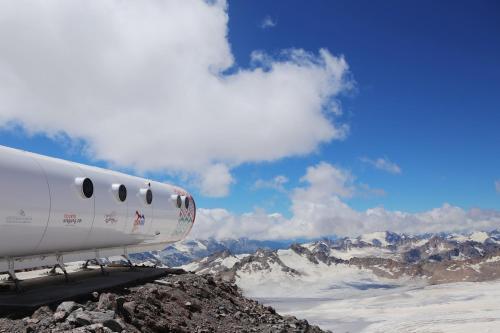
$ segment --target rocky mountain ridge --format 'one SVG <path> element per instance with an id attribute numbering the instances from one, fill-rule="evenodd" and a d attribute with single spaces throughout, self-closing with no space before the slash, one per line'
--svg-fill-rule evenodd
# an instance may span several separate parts
<path id="1" fill-rule="evenodd" d="M 258 250 L 253 254 L 233 255 L 228 249 L 184 266 L 184 268 L 195 272 L 216 274 L 229 281 L 233 281 L 239 275 L 268 270 L 272 266 L 292 277 L 307 274 L 283 262 L 281 257 L 291 251 L 304 258 L 312 265 L 344 265 L 361 269 L 368 269 L 378 276 L 391 279 L 397 279 L 402 277 L 423 278 L 432 284 L 452 282 L 462 282 L 485 281 L 500 278 L 500 234 L 497 230 L 487 233 L 476 233 L 469 235 L 431 235 L 414 237 L 388 232 L 375 233 L 354 238 L 328 239 L 302 244 L 293 244 L 286 250 Z"/>

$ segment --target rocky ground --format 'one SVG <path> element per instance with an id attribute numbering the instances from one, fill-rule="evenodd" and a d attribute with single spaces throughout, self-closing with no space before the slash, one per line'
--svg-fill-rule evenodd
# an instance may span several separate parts
<path id="1" fill-rule="evenodd" d="M 305 320 L 277 314 L 273 308 L 264 306 L 253 300 L 243 297 L 237 286 L 229 282 L 214 279 L 211 275 L 198 275 L 186 273 L 178 275 L 171 275 L 161 280 L 139 286 L 115 290 L 111 292 L 98 294 L 96 291 L 85 300 L 78 303 L 71 301 L 61 303 L 52 307 L 46 306 L 40 308 L 30 315 L 20 318 L 0 318 L 0 332 L 71 332 L 75 333 L 92 332 L 196 332 L 200 333 L 223 332 L 325 332 L 316 326 L 312 326 Z"/>

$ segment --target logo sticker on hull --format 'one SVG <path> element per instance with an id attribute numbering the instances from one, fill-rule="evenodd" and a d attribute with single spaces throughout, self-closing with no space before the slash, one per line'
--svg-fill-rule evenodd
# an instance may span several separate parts
<path id="1" fill-rule="evenodd" d="M 64 224 L 69 225 L 74 225 L 82 222 L 82 218 L 79 218 L 77 214 L 67 213 L 64 214 L 63 222 Z"/>
<path id="2" fill-rule="evenodd" d="M 144 214 L 142 214 L 138 211 L 136 211 L 135 216 L 133 228 L 133 231 L 135 231 L 140 227 L 138 226 L 143 226 L 145 223 L 145 218 Z"/>
<path id="3" fill-rule="evenodd" d="M 114 211 L 112 212 L 104 215 L 104 222 L 107 224 L 114 224 L 118 222 L 117 215 L 118 214 Z"/>
<path id="4" fill-rule="evenodd" d="M 30 223 L 32 222 L 32 218 L 31 216 L 27 216 L 26 212 L 22 209 L 20 209 L 17 213 L 17 215 L 9 216 L 6 217 L 5 220 L 6 223 L 14 223 L 18 224 Z"/>

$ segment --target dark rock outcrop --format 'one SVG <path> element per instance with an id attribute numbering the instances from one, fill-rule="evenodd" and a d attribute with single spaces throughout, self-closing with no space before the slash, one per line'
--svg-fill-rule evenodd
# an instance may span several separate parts
<path id="1" fill-rule="evenodd" d="M 237 286 L 229 282 L 214 279 L 211 275 L 186 274 L 172 275 L 160 280 L 135 287 L 118 289 L 108 293 L 103 293 L 97 297 L 91 294 L 85 304 L 66 302 L 56 305 L 52 308 L 42 307 L 29 316 L 22 319 L 0 318 L 0 332 L 96 332 L 201 332 L 323 332 L 319 327 L 310 325 L 307 321 L 288 316 L 283 317 L 270 307 L 264 306 L 253 300 L 243 297 Z"/>

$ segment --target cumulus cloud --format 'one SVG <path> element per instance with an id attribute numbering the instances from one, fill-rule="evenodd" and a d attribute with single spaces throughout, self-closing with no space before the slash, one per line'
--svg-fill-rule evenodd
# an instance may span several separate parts
<path id="1" fill-rule="evenodd" d="M 270 180 L 265 180 L 259 179 L 254 183 L 253 188 L 254 189 L 271 189 L 275 190 L 279 192 L 286 192 L 285 185 L 289 180 L 286 176 L 280 175 L 277 176 Z"/>
<path id="2" fill-rule="evenodd" d="M 277 239 L 282 237 L 281 228 L 288 222 L 281 214 L 266 214 L 266 212 L 259 210 L 249 213 L 238 215 L 233 214 L 225 209 L 197 209 L 197 215 L 195 224 L 189 236 L 191 238 L 206 238 L 213 237 L 219 239 L 241 237 L 248 237 L 254 239 Z"/>
<path id="3" fill-rule="evenodd" d="M 315 200 L 327 196 L 352 197 L 355 188 L 353 184 L 354 182 L 354 176 L 347 170 L 342 169 L 325 162 L 320 162 L 318 165 L 307 167 L 306 174 L 299 180 L 302 182 L 308 184 L 308 187 L 304 189 L 300 188 L 296 189 L 294 195 L 301 195 L 307 193 L 311 200 Z"/>
<path id="4" fill-rule="evenodd" d="M 277 22 L 275 21 L 268 15 L 262 21 L 260 25 L 260 26 L 262 29 L 266 29 L 274 27 L 277 25 Z"/>
<path id="5" fill-rule="evenodd" d="M 495 188 L 498 194 L 499 192 L 500 194 L 500 180 L 496 180 L 498 181 L 495 181 Z"/>
<path id="6" fill-rule="evenodd" d="M 372 159 L 365 157 L 363 157 L 359 159 L 363 162 L 371 165 L 377 169 L 385 171 L 394 174 L 401 174 L 402 172 L 401 168 L 395 163 L 386 158 L 380 158 Z"/>
<path id="7" fill-rule="evenodd" d="M 267 214 L 261 210 L 237 216 L 225 210 L 200 210 L 192 237 L 214 237 L 218 238 L 237 237 L 247 237 L 261 239 L 313 238 L 331 235 L 348 236 L 357 236 L 364 233 L 387 230 L 412 234 L 447 232 L 469 232 L 477 230 L 492 230 L 500 227 L 500 212 L 475 208 L 468 210 L 446 203 L 439 207 L 419 213 L 413 213 L 398 211 L 389 211 L 382 207 L 377 207 L 361 211 L 355 210 L 341 199 L 352 194 L 352 175 L 327 163 L 323 162 L 308 168 L 303 178 L 304 186 L 295 189 L 290 193 L 292 217 L 286 218 L 279 214 Z"/>
<path id="8" fill-rule="evenodd" d="M 226 1 L 177 0 L 155 1 L 110 0 L 41 1 L 12 0 L 0 2 L 0 127 L 8 128 L 14 124 L 29 133 L 40 133 L 52 137 L 63 136 L 82 143 L 90 157 L 113 165 L 133 168 L 138 171 L 183 172 L 198 181 L 203 194 L 227 195 L 231 182 L 230 169 L 244 162 L 273 161 L 287 156 L 302 155 L 312 152 L 322 143 L 345 138 L 349 126 L 340 122 L 332 108 L 338 95 L 352 86 L 346 61 L 322 48 L 316 54 L 299 49 L 283 50 L 276 58 L 259 52 L 262 59 L 253 61 L 248 68 L 236 67 L 228 38 L 228 14 Z M 205 176 L 210 172 L 216 173 L 221 183 L 217 185 Z"/>
<path id="9" fill-rule="evenodd" d="M 235 182 L 227 166 L 223 164 L 216 164 L 210 166 L 205 170 L 201 174 L 199 178 L 199 187 L 202 194 L 207 196 L 214 197 L 223 197 L 228 195 L 230 185 Z"/>

